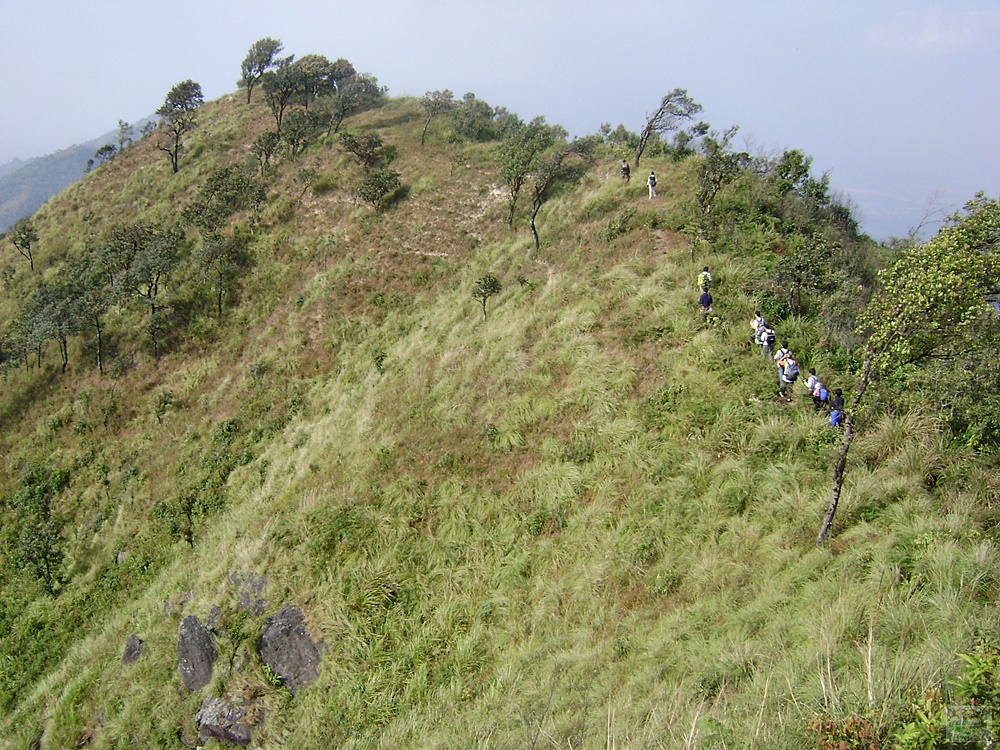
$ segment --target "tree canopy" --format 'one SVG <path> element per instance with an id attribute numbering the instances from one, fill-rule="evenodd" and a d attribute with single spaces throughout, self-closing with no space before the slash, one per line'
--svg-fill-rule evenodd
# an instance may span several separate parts
<path id="1" fill-rule="evenodd" d="M 421 101 L 427 116 L 421 134 L 421 145 L 424 145 L 427 131 L 431 121 L 435 117 L 453 110 L 457 105 L 454 99 L 453 93 L 449 90 L 444 90 L 427 91 Z"/>
<path id="2" fill-rule="evenodd" d="M 17 221 L 9 232 L 8 236 L 18 253 L 28 260 L 30 269 L 34 272 L 34 264 L 33 245 L 38 241 L 39 237 L 33 221 L 30 217 L 23 217 Z"/>
<path id="3" fill-rule="evenodd" d="M 555 143 L 556 139 L 565 137 L 566 131 L 560 126 L 547 125 L 544 117 L 538 116 L 529 123 L 511 129 L 501 142 L 498 151 L 500 174 L 508 190 L 508 204 L 507 225 L 512 226 L 516 206 L 521 189 L 529 175 L 536 167 L 543 152 Z"/>
<path id="4" fill-rule="evenodd" d="M 317 102 L 330 117 L 330 132 L 337 133 L 347 117 L 374 105 L 385 95 L 386 89 L 379 85 L 376 77 L 368 74 L 353 72 L 353 67 L 345 60 L 340 60 L 334 65 L 339 65 L 340 72 L 334 79 L 334 89 Z"/>
<path id="5" fill-rule="evenodd" d="M 241 65 L 241 77 L 237 85 L 247 90 L 247 103 L 250 102 L 253 89 L 264 73 L 276 64 L 278 55 L 283 49 L 283 44 L 278 40 L 269 37 L 265 37 L 253 43 Z"/>
<path id="6" fill-rule="evenodd" d="M 281 60 L 271 69 L 265 72 L 261 78 L 261 86 L 267 103 L 275 119 L 276 129 L 280 134 L 286 110 L 292 105 L 298 95 L 300 79 L 292 68 L 293 56 Z"/>
<path id="7" fill-rule="evenodd" d="M 201 85 L 189 79 L 176 85 L 169 91 L 163 104 L 157 111 L 157 115 L 161 118 L 159 128 L 163 136 L 157 146 L 169 155 L 174 174 L 179 171 L 179 160 L 185 136 L 196 126 L 196 112 L 204 101 Z"/>
<path id="8" fill-rule="evenodd" d="M 682 123 L 693 119 L 695 115 L 702 111 L 702 106 L 694 101 L 688 94 L 686 89 L 677 88 L 663 96 L 658 106 L 653 112 L 646 115 L 646 123 L 639 135 L 635 151 L 634 166 L 638 168 L 641 157 L 651 139 L 654 135 L 659 136 L 679 129 Z"/>
<path id="9" fill-rule="evenodd" d="M 1000 203 L 981 194 L 973 200 L 927 243 L 913 243 L 903 248 L 891 265 L 879 273 L 876 291 L 858 323 L 858 329 L 865 342 L 859 383 L 845 422 L 845 432 L 840 457 L 835 467 L 831 502 L 821 528 L 819 542 L 825 541 L 837 509 L 849 451 L 854 433 L 854 413 L 872 384 L 933 358 L 958 361 L 983 342 L 977 331 L 984 325 L 997 327 L 997 313 L 987 301 L 987 294 L 995 290 L 1000 282 L 997 251 L 1000 247 Z"/>

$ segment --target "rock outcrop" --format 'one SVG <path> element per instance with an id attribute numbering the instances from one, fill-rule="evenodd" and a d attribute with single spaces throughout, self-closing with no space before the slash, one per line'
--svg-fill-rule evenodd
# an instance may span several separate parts
<path id="1" fill-rule="evenodd" d="M 185 687 L 190 691 L 195 691 L 206 685 L 211 680 L 214 663 L 218 657 L 218 651 L 213 637 L 209 629 L 195 616 L 190 615 L 183 618 L 180 625 L 177 650 L 178 654 L 178 664 Z"/>
<path id="2" fill-rule="evenodd" d="M 292 605 L 284 605 L 279 611 L 267 619 L 262 629 L 258 643 L 258 651 L 262 662 L 281 678 L 282 682 L 293 695 L 300 689 L 314 681 L 318 676 L 318 668 L 320 661 L 320 650 L 306 629 L 302 612 Z"/>
<path id="3" fill-rule="evenodd" d="M 138 659 L 145 647 L 145 642 L 135 634 L 130 634 L 127 639 L 124 651 L 121 660 L 122 665 L 127 665 L 135 663 Z"/>
<path id="4" fill-rule="evenodd" d="M 245 709 L 225 698 L 209 697 L 204 701 L 196 718 L 199 728 L 199 740 L 203 741 L 212 738 L 237 744 L 243 746 L 249 745 L 251 740 L 251 728 L 245 721 L 247 714 Z"/>

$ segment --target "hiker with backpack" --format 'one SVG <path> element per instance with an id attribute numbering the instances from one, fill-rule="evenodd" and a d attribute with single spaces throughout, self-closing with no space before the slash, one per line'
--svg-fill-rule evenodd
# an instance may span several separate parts
<path id="1" fill-rule="evenodd" d="M 702 292 L 707 292 L 712 281 L 712 275 L 709 271 L 708 266 L 705 266 L 699 274 L 697 278 L 697 285 Z"/>
<path id="2" fill-rule="evenodd" d="M 830 422 L 831 426 L 838 426 L 843 419 L 844 409 L 844 401 L 841 388 L 834 389 L 829 404 L 831 409 L 830 416 Z"/>
<path id="3" fill-rule="evenodd" d="M 750 322 L 750 326 L 753 332 L 752 342 L 758 344 L 762 343 L 760 338 L 763 329 L 766 328 L 766 321 L 759 310 L 754 312 L 754 316 Z"/>
<path id="4" fill-rule="evenodd" d="M 815 367 L 808 370 L 808 377 L 804 381 L 804 385 L 807 391 L 811 395 L 814 387 L 820 381 L 816 375 Z"/>
<path id="5" fill-rule="evenodd" d="M 626 160 L 624 158 L 622 161 L 620 173 L 621 173 L 621 177 L 626 184 L 630 181 L 630 168 Z"/>
<path id="6" fill-rule="evenodd" d="M 804 382 L 805 387 L 813 402 L 814 407 L 817 411 L 826 404 L 828 397 L 828 392 L 826 388 L 816 375 L 815 368 L 810 368 L 809 372 L 809 376 Z"/>
<path id="7" fill-rule="evenodd" d="M 812 398 L 815 410 L 818 411 L 824 408 L 827 404 L 829 395 L 828 390 L 821 381 L 818 381 L 812 391 Z"/>
<path id="8" fill-rule="evenodd" d="M 774 350 L 774 346 L 776 342 L 776 332 L 765 323 L 759 334 L 759 342 L 762 347 L 762 351 L 766 357 L 771 358 Z"/>
<path id="9" fill-rule="evenodd" d="M 780 378 L 779 395 L 782 399 L 790 401 L 792 393 L 792 386 L 797 379 L 799 374 L 799 370 L 795 359 L 789 354 L 783 361 L 780 372 Z"/>
<path id="10" fill-rule="evenodd" d="M 773 355 L 773 360 L 780 371 L 783 370 L 785 364 L 785 360 L 792 357 L 792 353 L 788 346 L 788 342 L 784 341 L 781 346 Z"/>
<path id="11" fill-rule="evenodd" d="M 649 200 L 657 196 L 656 188 L 657 180 L 655 174 L 652 170 L 647 180 L 647 183 L 649 191 Z"/>

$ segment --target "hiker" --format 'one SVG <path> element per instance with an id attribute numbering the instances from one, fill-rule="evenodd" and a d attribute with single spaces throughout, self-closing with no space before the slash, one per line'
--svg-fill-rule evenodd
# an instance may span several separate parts
<path id="1" fill-rule="evenodd" d="M 817 379 L 817 381 L 811 393 L 814 407 L 816 411 L 818 411 L 826 406 L 827 404 L 829 394 L 827 389 L 822 382 Z"/>
<path id="2" fill-rule="evenodd" d="M 789 354 L 784 360 L 780 372 L 779 385 L 779 395 L 782 399 L 790 401 L 792 393 L 791 389 L 799 374 L 797 364 L 793 357 Z"/>
<path id="3" fill-rule="evenodd" d="M 697 281 L 698 286 L 703 292 L 707 292 L 710 284 L 712 281 L 712 275 L 709 271 L 708 266 L 705 266 L 698 276 Z"/>
<path id="4" fill-rule="evenodd" d="M 835 388 L 830 399 L 830 422 L 831 426 L 838 426 L 843 418 L 844 402 L 841 388 Z"/>
<path id="5" fill-rule="evenodd" d="M 649 191 L 649 198 L 651 199 L 657 196 L 656 188 L 657 180 L 654 172 L 651 172 L 647 180 L 647 183 Z"/>
<path id="6" fill-rule="evenodd" d="M 779 349 L 774 353 L 773 358 L 774 361 L 779 370 L 783 370 L 786 360 L 792 357 L 792 353 L 788 346 L 788 341 L 783 341 L 780 349 Z"/>
<path id="7" fill-rule="evenodd" d="M 707 289 L 704 289 L 699 298 L 700 311 L 705 315 L 710 314 L 713 310 L 712 306 L 713 300 L 712 296 Z"/>
<path id="8" fill-rule="evenodd" d="M 753 331 L 753 335 L 752 339 L 753 343 L 762 344 L 761 337 L 762 332 L 766 329 L 767 325 L 766 321 L 759 310 L 755 312 L 750 324 Z"/>
<path id="9" fill-rule="evenodd" d="M 620 169 L 622 179 L 627 183 L 630 181 L 630 168 L 626 160 L 622 159 L 621 170 Z"/>
<path id="10" fill-rule="evenodd" d="M 809 372 L 809 376 L 804 382 L 807 391 L 812 399 L 814 407 L 817 411 L 824 406 L 825 406 L 828 398 L 828 392 L 826 388 L 816 375 L 815 368 L 810 368 Z"/>
<path id="11" fill-rule="evenodd" d="M 810 368 L 808 371 L 808 376 L 804 382 L 804 385 L 807 391 L 811 395 L 814 388 L 819 381 L 819 380 L 816 374 L 815 368 Z"/>
<path id="12" fill-rule="evenodd" d="M 776 340 L 776 332 L 765 324 L 765 325 L 760 334 L 760 342 L 764 355 L 771 358 Z"/>

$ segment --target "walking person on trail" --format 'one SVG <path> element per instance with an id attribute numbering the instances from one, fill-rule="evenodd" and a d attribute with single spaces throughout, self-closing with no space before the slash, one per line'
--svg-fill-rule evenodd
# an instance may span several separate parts
<path id="1" fill-rule="evenodd" d="M 805 387 L 813 402 L 814 407 L 817 411 L 824 406 L 825 406 L 828 398 L 828 392 L 826 388 L 816 375 L 815 368 L 810 368 L 809 372 L 809 376 L 804 382 Z"/>
<path id="2" fill-rule="evenodd" d="M 761 343 L 760 336 L 762 330 L 766 328 L 766 321 L 758 309 L 754 312 L 754 316 L 751 321 L 750 326 L 753 331 L 753 343 Z"/>
<path id="3" fill-rule="evenodd" d="M 844 402 L 841 388 L 835 388 L 830 399 L 830 422 L 831 426 L 838 426 L 843 418 Z"/>
<path id="4" fill-rule="evenodd" d="M 792 357 L 792 353 L 788 346 L 788 341 L 783 341 L 780 349 L 779 349 L 773 354 L 773 359 L 780 372 L 783 368 L 787 359 Z"/>
<path id="5" fill-rule="evenodd" d="M 808 370 L 808 376 L 804 382 L 804 385 L 807 391 L 811 394 L 815 385 L 820 381 L 816 375 L 815 367 Z"/>
<path id="6" fill-rule="evenodd" d="M 765 324 L 760 333 L 759 343 L 761 344 L 764 355 L 771 358 L 776 340 L 776 332 Z"/>
<path id="7" fill-rule="evenodd" d="M 812 391 L 812 398 L 815 410 L 819 411 L 827 405 L 829 394 L 828 390 L 821 381 L 818 380 Z"/>
<path id="8" fill-rule="evenodd" d="M 798 377 L 799 373 L 798 367 L 794 358 L 790 354 L 784 360 L 780 370 L 779 387 L 779 396 L 786 401 L 791 401 L 792 391 L 792 386 Z"/>
<path id="9" fill-rule="evenodd" d="M 630 168 L 626 160 L 622 158 L 621 171 L 620 169 L 621 176 L 625 183 L 628 183 L 630 180 Z"/>
<path id="10" fill-rule="evenodd" d="M 713 311 L 712 304 L 714 299 L 707 289 L 703 289 L 699 299 L 700 310 L 703 315 L 707 315 Z"/>
<path id="11" fill-rule="evenodd" d="M 712 275 L 709 271 L 708 266 L 705 266 L 698 276 L 697 281 L 698 287 L 703 291 L 708 291 L 709 287 L 712 281 Z"/>
<path id="12" fill-rule="evenodd" d="M 649 191 L 649 198 L 651 199 L 657 196 L 656 188 L 657 180 L 654 172 L 651 172 L 647 180 L 647 183 Z"/>

